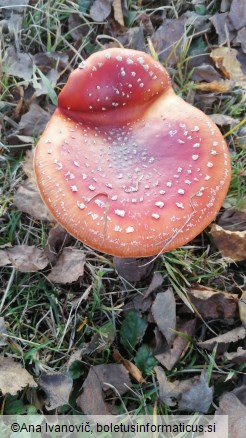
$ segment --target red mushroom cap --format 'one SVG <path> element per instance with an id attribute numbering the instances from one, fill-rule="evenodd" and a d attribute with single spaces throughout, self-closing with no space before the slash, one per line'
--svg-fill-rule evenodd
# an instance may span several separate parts
<path id="1" fill-rule="evenodd" d="M 226 144 L 216 125 L 202 112 L 183 101 L 172 89 L 169 76 L 163 66 L 144 53 L 126 49 L 109 49 L 92 55 L 71 74 L 58 99 L 58 106 L 37 145 L 35 156 L 35 170 L 39 189 L 45 203 L 57 221 L 75 237 L 95 249 L 121 257 L 139 257 L 150 256 L 182 246 L 194 238 L 213 220 L 220 208 L 227 192 L 230 179 L 230 163 Z"/>

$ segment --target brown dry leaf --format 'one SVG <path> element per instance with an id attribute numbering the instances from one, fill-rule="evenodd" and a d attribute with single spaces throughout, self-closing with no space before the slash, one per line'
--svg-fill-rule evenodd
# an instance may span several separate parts
<path id="1" fill-rule="evenodd" d="M 4 319 L 3 317 L 0 317 L 0 347 L 1 347 L 7 344 L 6 342 L 7 332 L 7 331 Z"/>
<path id="2" fill-rule="evenodd" d="M 242 324 L 246 329 L 246 290 L 243 290 L 239 302 L 239 313 Z"/>
<path id="3" fill-rule="evenodd" d="M 134 282 L 142 280 L 149 276 L 153 268 L 154 262 L 152 262 L 152 258 L 143 258 L 145 259 L 137 258 L 125 258 L 113 257 L 113 263 L 118 274 L 128 281 L 130 282 Z"/>
<path id="4" fill-rule="evenodd" d="M 229 437 L 234 438 L 245 438 L 246 422 L 246 407 L 233 392 L 228 393 L 224 393 L 219 402 L 219 407 L 216 411 L 216 415 L 220 416 L 221 415 L 228 415 L 229 425 Z M 245 393 L 245 388 L 244 391 Z"/>
<path id="5" fill-rule="evenodd" d="M 237 50 L 232 48 L 224 47 L 220 47 L 211 51 L 210 55 L 218 69 L 221 70 L 225 78 L 235 81 L 236 84 L 242 86 L 244 89 L 246 86 L 246 77 L 243 72 L 241 65 L 237 58 Z"/>
<path id="6" fill-rule="evenodd" d="M 68 26 L 69 32 L 72 37 L 75 41 L 78 41 L 87 36 L 90 30 L 90 28 L 85 18 L 77 13 L 70 13 L 68 19 Z"/>
<path id="7" fill-rule="evenodd" d="M 118 396 L 118 394 L 123 395 L 132 385 L 127 371 L 122 364 L 104 364 L 91 367 L 82 387 L 83 393 L 77 398 L 77 403 L 84 415 L 107 415 L 112 413 L 112 407 L 104 399 L 108 391 Z"/>
<path id="8" fill-rule="evenodd" d="M 154 33 L 151 38 L 154 48 L 158 55 L 160 61 L 168 61 L 168 64 L 174 65 L 178 60 L 179 55 L 184 45 L 185 39 L 185 28 L 186 20 L 185 18 L 175 19 L 169 19 L 165 18 L 163 23 Z"/>
<path id="9" fill-rule="evenodd" d="M 39 220 L 52 221 L 54 222 L 54 219 L 44 204 L 38 191 L 36 184 L 32 180 L 26 179 L 22 185 L 20 185 L 15 194 L 13 199 L 13 203 L 19 210 L 28 214 L 32 217 Z"/>
<path id="10" fill-rule="evenodd" d="M 1 14 L 6 18 L 0 21 L 0 33 L 3 34 L 3 33 L 10 39 L 14 39 L 19 33 L 22 29 L 23 17 L 18 13 L 12 12 L 10 16 L 4 14 L 4 10 L 1 10 Z M 6 3 L 2 1 L 0 3 L 0 8 L 2 7 L 2 3 Z"/>
<path id="11" fill-rule="evenodd" d="M 208 386 L 208 378 L 207 371 L 203 370 L 198 381 L 194 382 L 191 388 L 186 391 L 182 393 L 181 398 L 178 405 L 178 408 L 183 411 L 188 411 L 193 412 L 195 411 L 201 413 L 207 413 L 211 404 L 213 400 L 213 388 Z"/>
<path id="12" fill-rule="evenodd" d="M 25 154 L 24 161 L 23 159 L 22 167 L 24 172 L 28 177 L 29 181 L 36 182 L 35 177 L 33 164 L 34 154 L 34 149 L 28 149 Z"/>
<path id="13" fill-rule="evenodd" d="M 78 280 L 84 273 L 84 269 L 85 261 L 86 257 L 83 251 L 72 247 L 67 247 L 63 249 L 63 250 L 56 264 L 52 269 L 48 276 L 48 279 L 53 282 L 64 284 L 73 282 Z"/>
<path id="14" fill-rule="evenodd" d="M 210 20 L 215 28 L 216 32 L 218 35 L 218 42 L 220 46 L 221 46 L 228 42 L 228 38 L 230 42 L 234 40 L 236 36 L 236 31 L 230 20 L 228 12 L 222 13 L 216 12 L 210 19 Z"/>
<path id="15" fill-rule="evenodd" d="M 146 291 L 145 291 L 144 295 L 140 294 L 140 293 L 135 295 L 133 299 L 127 303 L 124 307 L 124 311 L 128 311 L 133 309 L 137 311 L 138 312 L 143 313 L 147 312 L 150 308 L 153 302 L 152 293 L 156 291 L 162 284 L 163 282 L 163 278 L 161 274 L 157 272 L 154 272 L 152 279 Z"/>
<path id="16" fill-rule="evenodd" d="M 6 48 L 5 61 L 3 65 L 3 69 L 8 75 L 12 75 L 19 78 L 23 79 L 28 82 L 31 81 L 32 76 L 33 72 L 33 66 L 32 55 L 29 53 L 25 53 L 17 52 L 13 45 Z"/>
<path id="17" fill-rule="evenodd" d="M 28 385 L 31 387 L 38 387 L 32 376 L 22 367 L 20 363 L 16 362 L 10 357 L 0 356 L 0 390 L 4 396 L 6 394 L 16 395 L 17 393 Z"/>
<path id="18" fill-rule="evenodd" d="M 206 83 L 216 82 L 220 83 L 221 79 L 221 77 L 217 70 L 211 65 L 207 62 L 200 65 L 196 66 L 195 67 L 191 79 L 196 82 L 206 81 Z"/>
<path id="19" fill-rule="evenodd" d="M 245 27 L 241 29 L 240 30 L 237 35 L 237 42 L 238 40 L 241 44 L 241 47 L 243 52 L 246 53 L 246 27 Z"/>
<path id="20" fill-rule="evenodd" d="M 199 84 L 195 84 L 195 89 L 200 91 L 211 92 L 219 93 L 223 93 L 227 92 L 231 90 L 233 86 L 233 83 L 230 81 L 213 81 L 208 83 L 206 82 L 200 82 Z"/>
<path id="21" fill-rule="evenodd" d="M 76 402 L 79 407 L 84 415 L 110 415 L 112 414 L 109 403 L 105 402 L 100 379 L 98 377 L 94 368 L 96 367 L 91 367 L 82 388 L 82 394 L 77 398 Z"/>
<path id="22" fill-rule="evenodd" d="M 144 34 L 148 36 L 151 36 L 154 32 L 154 27 L 152 22 L 151 17 L 148 13 L 139 11 L 139 12 L 135 19 L 137 23 L 139 23 L 144 30 Z"/>
<path id="23" fill-rule="evenodd" d="M 69 56 L 67 52 L 63 52 L 59 51 L 57 52 L 54 51 L 50 52 L 39 52 L 33 55 L 34 64 L 45 74 L 47 74 L 54 67 L 59 74 L 64 73 L 64 70 L 68 68 L 72 71 L 72 67 L 69 67 Z"/>
<path id="24" fill-rule="evenodd" d="M 144 299 L 146 299 L 162 285 L 164 280 L 163 276 L 158 272 L 154 272 L 151 282 L 148 287 L 144 294 Z"/>
<path id="25" fill-rule="evenodd" d="M 173 346 L 165 351 L 161 353 L 155 355 L 156 359 L 169 370 L 171 370 L 180 358 L 186 349 L 189 342 L 186 338 L 194 335 L 195 331 L 196 324 L 196 320 L 194 319 L 182 324 L 178 329 L 179 332 L 185 335 L 184 337 L 182 336 L 176 336 L 173 342 Z M 157 346 L 160 348 L 160 345 Z"/>
<path id="26" fill-rule="evenodd" d="M 238 30 L 245 26 L 246 26 L 246 5 L 245 1 L 239 0 L 233 0 L 232 3 L 229 14 L 229 17 L 235 29 Z"/>
<path id="27" fill-rule="evenodd" d="M 114 360 L 118 363 L 121 363 L 126 369 L 134 380 L 141 384 L 146 383 L 146 382 L 142 374 L 142 373 L 137 366 L 130 361 L 124 358 L 123 357 L 118 350 L 114 350 L 113 352 L 113 356 Z"/>
<path id="28" fill-rule="evenodd" d="M 146 45 L 145 41 L 144 30 L 142 26 L 138 27 L 134 26 L 136 27 L 129 28 L 123 35 L 119 35 L 117 38 L 123 46 L 128 48 L 142 51 L 146 51 Z"/>
<path id="29" fill-rule="evenodd" d="M 66 230 L 58 224 L 57 224 L 52 228 L 50 229 L 44 251 L 49 260 L 53 263 L 57 260 L 58 255 L 62 250 L 65 247 L 72 244 L 71 243 L 75 240 L 74 239 L 70 234 L 68 234 Z"/>
<path id="30" fill-rule="evenodd" d="M 194 378 L 183 380 L 182 381 L 176 380 L 172 382 L 167 379 L 165 372 L 159 365 L 154 368 L 159 385 L 159 397 L 161 401 L 165 404 L 169 406 L 173 406 L 177 403 L 172 399 L 178 399 L 183 392 L 189 390 L 192 386 L 194 382 Z"/>
<path id="31" fill-rule="evenodd" d="M 6 266 L 12 263 L 11 262 L 11 261 L 6 250 L 0 250 L 0 267 Z"/>
<path id="32" fill-rule="evenodd" d="M 105 20 L 110 14 L 113 1 L 114 0 L 95 0 L 90 10 L 90 15 L 93 20 L 97 22 L 101 22 Z"/>
<path id="33" fill-rule="evenodd" d="M 219 125 L 220 126 L 225 126 L 232 125 L 232 126 L 236 125 L 239 121 L 239 119 L 236 119 L 226 115 L 222 114 L 210 114 L 209 116 L 215 124 Z"/>
<path id="34" fill-rule="evenodd" d="M 238 342 L 240 340 L 245 339 L 246 335 L 246 329 L 242 326 L 240 326 L 225 333 L 221 335 L 212 338 L 208 340 L 199 342 L 197 343 L 199 347 L 212 351 L 215 346 L 217 345 L 217 352 L 225 352 L 229 344 Z"/>
<path id="35" fill-rule="evenodd" d="M 38 383 L 41 389 L 45 392 L 46 396 L 45 401 L 46 407 L 48 410 L 52 410 L 64 405 L 68 404 L 71 391 L 72 390 L 73 382 L 72 378 L 68 375 L 64 373 L 60 372 L 48 371 L 42 371 L 42 372 L 38 380 Z"/>
<path id="36" fill-rule="evenodd" d="M 238 297 L 237 295 L 212 289 L 208 287 L 198 285 L 191 289 L 189 293 L 189 297 L 191 302 L 195 307 L 198 311 L 201 316 L 206 319 L 209 318 L 215 319 L 218 318 L 226 319 L 235 317 L 237 312 L 238 304 Z"/>
<path id="37" fill-rule="evenodd" d="M 32 136 L 36 137 L 42 134 L 51 116 L 51 112 L 48 112 L 42 109 L 37 103 L 33 102 L 30 106 L 28 112 L 23 115 L 19 123 L 18 132 L 13 133 L 13 135 L 20 134 L 26 136 Z"/>
<path id="38" fill-rule="evenodd" d="M 121 0 L 113 0 L 114 17 L 117 22 L 122 26 L 124 27 L 124 21 L 122 7 Z"/>
<path id="39" fill-rule="evenodd" d="M 238 262 L 236 261 L 241 261 L 246 259 L 246 231 L 232 231 L 226 230 L 216 224 L 213 224 L 210 231 L 216 246 L 221 253 L 223 257 L 227 257 L 233 261 Z"/>
<path id="40" fill-rule="evenodd" d="M 158 293 L 152 306 L 151 311 L 154 319 L 158 327 L 161 332 L 165 337 L 169 345 L 171 345 L 175 337 L 175 333 L 173 331 L 176 327 L 176 303 L 174 295 L 172 290 L 168 289 L 167 291 Z"/>
<path id="41" fill-rule="evenodd" d="M 6 253 L 11 263 L 17 271 L 24 272 L 35 272 L 43 269 L 47 266 L 49 262 L 45 255 L 44 256 L 44 251 L 39 249 L 34 246 L 22 245 L 18 245 L 4 250 Z"/>
<path id="42" fill-rule="evenodd" d="M 225 229 L 227 229 L 231 231 L 242 231 L 246 230 L 246 206 L 244 206 L 241 210 L 237 210 L 233 208 L 229 208 L 224 211 L 221 215 L 218 220 L 218 225 L 219 225 Z"/>
<path id="43" fill-rule="evenodd" d="M 238 364 L 245 363 L 246 363 L 246 351 L 244 348 L 240 347 L 239 346 L 236 352 L 230 352 L 232 353 L 225 352 L 224 355 L 228 360 Z"/>
<path id="44" fill-rule="evenodd" d="M 110 321 L 104 325 L 100 327 L 96 333 L 94 333 L 91 339 L 88 344 L 84 344 L 84 346 L 80 352 L 84 355 L 91 355 L 96 353 L 100 353 L 111 346 L 114 341 L 115 337 L 115 330 L 113 325 Z M 79 329 L 76 330 L 79 331 Z"/>

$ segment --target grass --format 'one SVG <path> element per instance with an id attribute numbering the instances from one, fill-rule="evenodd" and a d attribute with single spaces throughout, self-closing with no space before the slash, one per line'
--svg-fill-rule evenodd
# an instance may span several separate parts
<path id="1" fill-rule="evenodd" d="M 72 363 L 68 371 L 74 380 L 74 389 L 70 404 L 59 408 L 58 413 L 77 413 L 76 397 L 91 365 L 112 363 L 112 350 L 116 347 L 122 350 L 120 339 L 120 330 L 125 317 L 123 306 L 137 295 L 142 295 L 148 285 L 147 279 L 139 284 L 131 284 L 120 277 L 116 272 L 110 256 L 100 255 L 84 246 L 79 242 L 74 242 L 77 248 L 85 249 L 86 255 L 85 274 L 82 279 L 74 284 L 62 286 L 51 283 L 47 277 L 50 267 L 39 273 L 21 273 L 10 267 L 1 267 L 0 288 L 2 292 L 0 306 L 6 325 L 8 337 L 3 353 L 16 359 L 37 379 L 42 368 L 58 371 L 65 369 L 72 354 L 85 348 L 96 334 L 105 346 L 99 353 L 93 352 Z M 89 2 L 51 1 L 46 2 L 42 0 L 27 8 L 21 32 L 16 36 L 21 51 L 34 54 L 40 52 L 71 51 L 68 67 L 74 67 L 86 55 L 99 48 L 95 41 L 95 35 L 102 32 L 102 25 L 91 21 L 89 15 Z M 7 137 L 12 127 L 19 124 L 13 116 L 18 103 L 13 99 L 13 89 L 23 85 L 23 81 L 14 78 L 3 72 L 1 82 L 1 96 L 4 125 L 3 138 L 3 149 L 0 161 L 0 245 L 15 245 L 26 244 L 44 248 L 48 237 L 50 224 L 40 222 L 17 210 L 13 203 L 14 193 L 25 177 L 22 170 L 22 164 L 25 151 L 21 144 L 16 147 L 8 145 Z M 214 279 L 219 279 L 226 292 L 232 289 L 231 276 L 234 268 L 215 250 L 207 230 L 194 243 L 158 257 L 156 261 L 155 270 L 163 275 L 164 287 L 172 287 L 176 293 L 177 302 L 180 307 L 183 299 L 187 304 L 187 290 L 194 285 L 214 286 Z M 206 367 L 210 383 L 215 385 L 215 404 L 221 393 L 235 387 L 246 370 L 245 363 L 238 366 L 226 363 L 222 358 L 216 359 L 216 352 L 208 353 L 198 347 L 193 339 L 177 364 L 167 374 L 169 379 L 186 378 L 197 374 Z M 238 130 L 230 132 L 227 138 L 231 150 L 232 164 L 232 179 L 227 199 L 229 205 L 240 208 L 244 205 L 246 188 L 245 179 L 246 150 L 237 142 Z M 158 385 L 153 369 L 144 385 L 134 384 L 127 394 L 120 399 L 119 412 L 128 409 L 137 413 L 152 412 L 158 397 Z M 25 389 L 16 396 L 7 395 L 0 397 L 1 413 L 31 413 L 40 412 L 42 405 L 37 389 Z M 170 69 L 176 91 L 185 98 L 193 88 L 188 61 L 190 56 L 192 37 L 188 36 L 185 48 L 181 52 L 178 63 Z M 213 112 L 240 118 L 246 112 L 242 89 L 237 88 L 224 96 L 215 97 Z M 86 35 L 75 47 L 68 25 L 68 19 L 72 12 L 80 9 L 81 27 L 88 29 Z M 170 17 L 179 16 L 187 7 L 187 2 L 180 0 L 169 8 Z M 221 321 L 209 323 L 209 327 L 200 320 L 197 336 L 210 328 L 219 334 L 221 330 Z M 123 350 L 126 358 L 134 361 L 139 347 L 143 343 L 147 343 L 151 340 L 146 336 L 133 352 Z M 156 12 L 151 3 L 143 2 L 142 8 L 150 17 Z M 158 411 L 168 413 L 176 410 L 159 403 Z M 237 266 L 237 276 L 241 281 L 244 277 L 243 267 Z M 128 1 L 130 12 L 134 12 L 139 2 Z M 210 2 L 208 9 L 217 12 L 218 2 Z M 10 42 L 2 37 L 3 53 Z M 55 90 L 57 94 L 64 83 L 62 78 Z M 46 106 L 50 99 L 42 98 L 42 106 Z M 108 344 L 105 340 L 105 334 L 113 339 Z M 88 297 L 83 299 L 85 292 Z"/>

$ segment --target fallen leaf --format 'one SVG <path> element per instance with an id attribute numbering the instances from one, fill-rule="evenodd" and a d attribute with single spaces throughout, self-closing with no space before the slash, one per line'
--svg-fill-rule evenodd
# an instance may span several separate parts
<path id="1" fill-rule="evenodd" d="M 138 367 L 130 361 L 124 358 L 123 357 L 118 350 L 114 350 L 113 353 L 113 357 L 116 362 L 122 364 L 126 369 L 134 380 L 141 384 L 146 383 L 141 371 L 140 371 Z"/>
<path id="2" fill-rule="evenodd" d="M 221 253 L 223 257 L 227 257 L 233 261 L 237 262 L 246 259 L 246 231 L 232 231 L 226 230 L 216 224 L 213 224 L 210 231 L 216 246 Z"/>
<path id="3" fill-rule="evenodd" d="M 7 335 L 7 331 L 4 318 L 2 317 L 0 317 L 0 347 L 1 347 L 7 344 L 6 341 Z"/>
<path id="4" fill-rule="evenodd" d="M 242 326 L 240 326 L 225 333 L 212 338 L 205 341 L 201 341 L 197 343 L 198 346 L 207 350 L 212 351 L 215 346 L 217 346 L 217 352 L 225 352 L 229 344 L 238 342 L 240 340 L 245 339 L 246 335 L 246 329 Z"/>
<path id="5" fill-rule="evenodd" d="M 39 52 L 34 54 L 33 57 L 34 62 L 37 67 L 45 74 L 51 70 L 53 68 L 55 68 L 58 72 L 59 73 L 63 73 L 64 71 L 68 66 L 69 61 L 69 57 L 67 52 L 55 51 L 51 51 L 53 52 Z M 71 69 L 72 71 L 72 66 Z"/>
<path id="6" fill-rule="evenodd" d="M 143 258 L 145 259 L 137 258 L 127 258 L 113 257 L 113 263 L 118 274 L 126 280 L 130 282 L 134 282 L 142 280 L 149 276 L 153 268 L 153 264 L 152 259 L 154 258 Z"/>
<path id="7" fill-rule="evenodd" d="M 34 182 L 36 181 L 35 178 L 33 162 L 34 156 L 34 149 L 28 149 L 25 154 L 24 159 L 22 164 L 22 168 L 24 172 L 27 176 L 29 180 L 30 181 Z"/>
<path id="8" fill-rule="evenodd" d="M 242 324 L 246 329 L 246 290 L 243 290 L 239 302 L 239 311 L 240 319 L 242 323 Z"/>
<path id="9" fill-rule="evenodd" d="M 246 53 L 246 27 L 245 27 L 241 29 L 240 29 L 237 34 L 237 42 L 238 40 L 241 44 L 241 47 L 243 52 Z"/>
<path id="10" fill-rule="evenodd" d="M 52 263 L 56 262 L 58 255 L 62 252 L 63 248 L 71 244 L 74 240 L 74 238 L 62 227 L 58 224 L 55 225 L 55 226 L 50 229 L 46 243 L 45 249 L 44 250 L 45 254 Z"/>
<path id="11" fill-rule="evenodd" d="M 213 113 L 215 114 L 210 114 L 209 117 L 211 118 L 214 123 L 220 126 L 225 126 L 232 125 L 232 126 L 236 125 L 239 121 L 239 119 L 236 119 L 231 117 L 224 114 L 217 114 Z"/>
<path id="12" fill-rule="evenodd" d="M 200 91 L 211 92 L 220 93 L 224 93 L 230 91 L 233 87 L 233 83 L 230 81 L 213 81 L 208 83 L 206 82 L 200 82 L 199 84 L 195 84 L 195 89 Z"/>
<path id="13" fill-rule="evenodd" d="M 139 11 L 136 17 L 136 22 L 139 23 L 144 30 L 144 34 L 148 36 L 151 36 L 154 32 L 154 28 L 151 17 L 148 13 Z"/>
<path id="14" fill-rule="evenodd" d="M 105 402 L 101 382 L 94 368 L 96 367 L 91 367 L 82 387 L 82 394 L 77 398 L 76 402 L 78 406 L 79 406 L 81 410 L 83 415 L 103 415 L 103 416 L 112 414 L 111 408 L 109 403 Z"/>
<path id="15" fill-rule="evenodd" d="M 73 282 L 78 280 L 84 273 L 84 266 L 86 257 L 83 251 L 72 247 L 64 248 L 55 265 L 52 269 L 48 276 L 48 279 L 53 282 L 64 284 Z"/>
<path id="16" fill-rule="evenodd" d="M 144 294 L 144 299 L 146 299 L 162 285 L 164 280 L 163 276 L 158 272 L 154 272 L 152 279 L 147 289 Z"/>
<path id="17" fill-rule="evenodd" d="M 222 0 L 220 6 L 220 10 L 221 12 L 225 12 L 229 10 L 231 6 L 231 0 Z"/>
<path id="18" fill-rule="evenodd" d="M 184 18 L 176 19 L 170 19 L 166 18 L 163 23 L 154 33 L 151 37 L 151 40 L 155 50 L 157 53 L 160 61 L 169 62 L 167 63 L 173 65 L 177 62 L 185 42 L 185 25 L 186 21 Z"/>
<path id="19" fill-rule="evenodd" d="M 199 380 L 193 384 L 191 388 L 186 391 L 182 393 L 181 398 L 178 405 L 179 410 L 183 411 L 187 411 L 203 413 L 207 413 L 211 404 L 213 400 L 213 388 L 208 386 L 208 379 L 207 372 L 202 371 Z"/>
<path id="20" fill-rule="evenodd" d="M 188 337 L 193 337 L 194 333 L 195 333 L 196 321 L 197 320 L 193 319 L 183 323 L 177 330 L 181 335 L 176 336 L 173 342 L 172 348 L 165 349 L 165 351 L 155 355 L 159 362 L 163 365 L 169 370 L 171 370 L 180 358 L 186 349 L 186 348 L 189 343 Z"/>
<path id="21" fill-rule="evenodd" d="M 86 20 L 82 14 L 82 16 L 77 13 L 70 13 L 68 19 L 68 26 L 69 32 L 72 37 L 75 41 L 79 41 L 89 33 L 90 29 L 89 25 L 87 24 Z"/>
<path id="22" fill-rule="evenodd" d="M 97 22 L 101 22 L 105 20 L 110 14 L 113 1 L 114 0 L 95 0 L 90 10 L 90 15 L 93 20 Z"/>
<path id="23" fill-rule="evenodd" d="M 113 324 L 110 320 L 109 322 L 100 327 L 96 333 L 94 333 L 89 343 L 84 345 L 84 346 L 81 351 L 83 356 L 84 355 L 91 355 L 96 353 L 100 353 L 111 346 L 115 338 L 115 329 Z"/>
<path id="24" fill-rule="evenodd" d="M 211 15 L 205 14 L 201 15 L 203 14 L 196 13 L 195 11 L 187 10 L 181 17 L 186 19 L 186 28 L 191 28 L 198 32 L 199 32 L 200 36 L 202 33 L 206 33 L 210 32 L 212 26 L 209 20 L 210 16 Z"/>
<path id="25" fill-rule="evenodd" d="M 12 10 L 12 12 L 10 16 L 6 14 L 5 16 L 4 12 L 4 9 L 1 10 L 1 15 L 2 15 L 6 18 L 0 21 L 0 32 L 6 36 L 7 34 L 8 39 L 11 39 L 16 38 L 17 34 L 18 35 L 22 28 L 23 18 L 23 16 L 16 11 L 16 12 Z M 0 2 L 0 7 L 2 7 L 3 1 Z"/>
<path id="26" fill-rule="evenodd" d="M 114 17 L 117 22 L 123 27 L 124 27 L 124 21 L 122 7 L 121 0 L 113 0 Z"/>
<path id="27" fill-rule="evenodd" d="M 0 250 L 0 267 L 6 266 L 12 263 L 11 262 L 11 261 L 8 255 L 6 250 Z"/>
<path id="28" fill-rule="evenodd" d="M 230 352 L 232 353 L 225 352 L 224 355 L 227 360 L 238 364 L 244 363 L 245 365 L 246 361 L 246 349 L 242 348 L 243 347 L 238 347 L 237 351 L 235 352 Z"/>
<path id="29" fill-rule="evenodd" d="M 192 386 L 194 382 L 194 378 L 192 379 L 188 379 L 180 381 L 176 380 L 172 382 L 168 380 L 165 371 L 159 366 L 157 366 L 154 368 L 159 385 L 159 399 L 165 404 L 169 406 L 174 406 L 177 402 L 172 399 L 177 399 L 181 396 L 182 392 L 189 390 Z"/>
<path id="30" fill-rule="evenodd" d="M 220 83 L 221 79 L 221 77 L 217 70 L 211 65 L 207 63 L 204 63 L 200 65 L 195 67 L 192 76 L 192 80 L 196 82 L 206 81 L 208 83 Z"/>
<path id="31" fill-rule="evenodd" d="M 5 255 L 7 255 L 7 259 L 9 260 L 7 264 L 11 263 L 14 268 L 18 271 L 23 272 L 35 272 L 43 269 L 47 266 L 49 262 L 45 255 L 43 250 L 41 250 L 34 246 L 22 245 L 17 245 L 10 248 L 4 250 Z"/>
<path id="32" fill-rule="evenodd" d="M 7 10 L 11 9 L 11 12 L 14 11 L 20 14 L 22 14 L 25 12 L 27 4 L 28 5 L 30 1 L 31 0 L 1 0 L 0 6 L 3 8 L 3 13 L 5 10 L 4 8 L 7 8 Z"/>
<path id="33" fill-rule="evenodd" d="M 67 374 L 61 372 L 47 371 L 42 371 L 42 372 L 38 380 L 38 383 L 40 387 L 46 394 L 45 402 L 47 410 L 52 410 L 69 403 L 69 398 L 73 385 L 73 381 L 71 377 Z"/>
<path id="34" fill-rule="evenodd" d="M 234 438 L 245 438 L 246 420 L 246 407 L 238 398 L 233 392 L 223 394 L 221 398 L 219 403 L 219 407 L 216 411 L 216 415 L 220 416 L 221 415 L 228 415 L 229 425 L 229 437 Z"/>
<path id="35" fill-rule="evenodd" d="M 9 46 L 6 50 L 4 63 L 3 68 L 4 72 L 8 74 L 25 80 L 26 81 L 30 82 L 32 77 L 33 72 L 32 59 L 32 55 L 29 53 L 25 53 L 17 52 L 14 46 Z"/>
<path id="36" fill-rule="evenodd" d="M 48 112 L 42 109 L 37 103 L 33 102 L 30 106 L 28 111 L 22 116 L 19 123 L 18 132 L 13 133 L 13 135 L 18 134 L 28 136 L 32 136 L 36 137 L 42 134 L 51 116 L 51 112 Z"/>
<path id="37" fill-rule="evenodd" d="M 113 409 L 111 405 L 105 401 L 107 393 L 113 394 L 117 397 L 127 392 L 132 385 L 128 373 L 123 365 L 119 364 L 104 364 L 91 367 L 82 387 L 82 394 L 77 399 L 77 403 L 84 415 L 107 415 L 112 413 Z"/>
<path id="38" fill-rule="evenodd" d="M 8 394 L 15 395 L 21 390 L 27 386 L 33 387 L 37 387 L 37 385 L 33 378 L 21 365 L 21 364 L 15 361 L 10 357 L 0 356 L 0 389 L 3 395 Z"/>
<path id="39" fill-rule="evenodd" d="M 27 179 L 21 184 L 14 195 L 13 203 L 19 210 L 28 214 L 32 217 L 39 220 L 51 222 L 55 220 L 48 210 L 43 202 L 41 197 L 38 191 L 36 183 L 31 180 Z"/>
<path id="40" fill-rule="evenodd" d="M 122 45 L 123 46 L 128 48 L 137 50 L 142 51 L 146 51 L 146 45 L 145 41 L 144 30 L 142 26 L 137 26 L 127 29 L 127 30 L 123 35 L 119 35 L 117 39 L 119 40 Z"/>
<path id="41" fill-rule="evenodd" d="M 244 89 L 246 86 L 246 77 L 243 72 L 241 65 L 237 57 L 237 50 L 232 48 L 224 47 L 219 47 L 211 51 L 210 55 L 218 69 L 221 70 L 225 78 L 235 81 L 236 84 L 242 86 Z"/>
<path id="42" fill-rule="evenodd" d="M 219 318 L 224 319 L 234 318 L 236 315 L 238 307 L 238 296 L 234 294 L 229 293 L 220 291 L 203 286 L 198 285 L 189 291 L 189 297 L 191 302 L 195 307 L 198 311 L 201 316 L 206 319 L 208 318 L 215 319 Z"/>
<path id="43" fill-rule="evenodd" d="M 230 21 L 231 21 L 235 29 L 238 30 L 245 26 L 246 26 L 246 4 L 244 1 L 240 0 L 233 0 L 231 6 L 229 14 Z"/>
<path id="44" fill-rule="evenodd" d="M 246 384 L 243 384 L 243 385 L 235 387 L 236 388 L 232 391 L 236 396 L 242 404 L 243 403 L 246 407 Z"/>
<path id="45" fill-rule="evenodd" d="M 246 230 L 246 206 L 245 206 L 240 210 L 238 210 L 234 208 L 229 208 L 224 211 L 220 216 L 218 220 L 218 225 L 219 225 L 224 228 L 222 229 L 227 229 L 231 231 L 242 231 Z"/>
<path id="46" fill-rule="evenodd" d="M 235 39 L 236 35 L 236 31 L 230 20 L 228 12 L 221 13 L 217 12 L 211 18 L 210 16 L 210 20 L 215 28 L 216 32 L 218 36 L 218 43 L 220 46 L 224 44 L 229 40 L 229 41 L 233 41 Z"/>
<path id="47" fill-rule="evenodd" d="M 154 319 L 158 327 L 161 332 L 165 337 L 169 345 L 171 345 L 175 337 L 174 331 L 176 327 L 176 303 L 174 295 L 171 289 L 166 290 L 168 291 L 158 293 L 152 306 L 151 311 Z"/>

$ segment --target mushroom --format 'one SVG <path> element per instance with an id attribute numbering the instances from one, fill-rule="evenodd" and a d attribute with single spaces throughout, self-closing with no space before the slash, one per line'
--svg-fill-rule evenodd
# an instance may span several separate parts
<path id="1" fill-rule="evenodd" d="M 34 164 L 37 182 L 43 200 L 54 217 L 71 235 L 93 248 L 109 254 L 121 257 L 145 257 L 168 251 L 188 243 L 213 221 L 223 202 L 230 182 L 230 163 L 226 144 L 219 130 L 210 118 L 175 94 L 172 88 L 169 75 L 163 66 L 145 53 L 133 50 L 113 48 L 101 51 L 92 55 L 73 72 L 58 97 L 58 106 L 37 145 Z"/>

